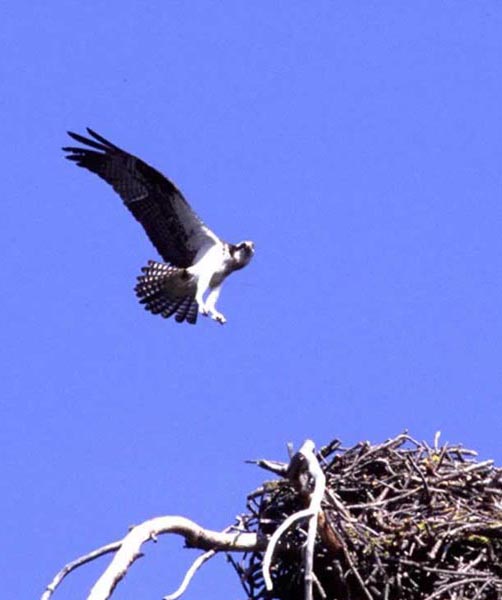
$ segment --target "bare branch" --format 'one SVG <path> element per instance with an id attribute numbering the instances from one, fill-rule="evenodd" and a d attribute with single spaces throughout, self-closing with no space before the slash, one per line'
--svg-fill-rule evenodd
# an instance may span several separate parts
<path id="1" fill-rule="evenodd" d="M 259 459 L 255 460 L 246 460 L 245 463 L 250 464 L 254 464 L 261 468 L 274 473 L 281 476 L 285 476 L 288 468 L 288 464 L 280 461 L 269 460 L 263 459 Z"/>
<path id="2" fill-rule="evenodd" d="M 178 600 L 186 590 L 190 582 L 200 567 L 201 567 L 217 553 L 216 549 L 211 549 L 197 557 L 185 574 L 183 581 L 177 590 L 171 594 L 165 596 L 163 600 Z M 236 525 L 231 525 L 225 529 L 222 533 L 225 533 L 236 530 Z"/>
<path id="3" fill-rule="evenodd" d="M 254 534 L 244 533 L 223 533 L 204 529 L 189 519 L 178 516 L 165 516 L 151 519 L 132 529 L 124 539 L 120 548 L 109 566 L 91 590 L 88 600 L 107 600 L 110 596 L 118 582 L 123 578 L 132 563 L 142 555 L 140 551 L 142 544 L 161 534 L 174 533 L 181 535 L 185 538 L 188 546 L 205 549 L 244 551 L 255 550 L 258 545 L 258 537 Z"/>
<path id="4" fill-rule="evenodd" d="M 314 580 L 313 567 L 315 542 L 317 530 L 318 517 L 321 510 L 321 503 L 325 494 L 326 479 L 314 451 L 314 443 L 307 439 L 300 451 L 307 460 L 308 470 L 314 481 L 314 490 L 312 494 L 309 508 L 311 512 L 309 522 L 304 562 L 305 566 L 304 585 L 305 583 L 305 600 L 312 600 L 313 596 L 312 585 Z"/>
<path id="5" fill-rule="evenodd" d="M 111 563 L 95 584 L 88 596 L 88 600 L 107 600 L 111 595 L 115 587 L 124 576 L 134 561 L 141 557 L 141 548 L 142 544 L 163 534 L 173 533 L 183 536 L 188 547 L 216 551 L 235 551 L 239 552 L 258 551 L 264 549 L 265 545 L 256 533 L 222 532 L 204 529 L 194 522 L 181 516 L 164 516 L 151 519 L 137 526 L 133 527 L 121 541 L 110 544 L 92 552 L 66 565 L 55 577 L 42 596 L 40 600 L 48 600 L 56 588 L 65 576 L 74 569 L 107 553 L 117 551 Z"/>
<path id="6" fill-rule="evenodd" d="M 191 580 L 200 567 L 213 557 L 216 553 L 216 550 L 209 550 L 196 558 L 189 569 L 187 571 L 183 580 L 181 584 L 177 590 L 171 594 L 165 596 L 163 600 L 178 600 L 183 594 L 186 590 Z"/>
<path id="7" fill-rule="evenodd" d="M 122 540 L 114 542 L 95 550 L 83 556 L 78 558 L 64 566 L 56 575 L 47 587 L 45 591 L 41 596 L 41 600 L 49 600 L 53 593 L 67 575 L 75 569 L 104 555 L 118 550 L 122 544 Z"/>

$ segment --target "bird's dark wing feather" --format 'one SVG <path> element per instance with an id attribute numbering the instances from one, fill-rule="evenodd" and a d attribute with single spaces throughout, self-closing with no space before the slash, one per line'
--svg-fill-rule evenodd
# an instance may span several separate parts
<path id="1" fill-rule="evenodd" d="M 138 158 L 117 147 L 90 129 L 86 129 L 93 140 L 74 133 L 68 132 L 73 139 L 88 147 L 64 147 L 63 151 L 68 152 L 66 158 L 98 175 L 113 187 L 120 196 L 127 207 L 144 228 L 149 238 L 165 261 L 173 265 L 184 268 L 191 265 L 197 252 L 203 247 L 220 242 L 214 233 L 206 227 L 189 205 L 175 185 L 159 172 Z"/>

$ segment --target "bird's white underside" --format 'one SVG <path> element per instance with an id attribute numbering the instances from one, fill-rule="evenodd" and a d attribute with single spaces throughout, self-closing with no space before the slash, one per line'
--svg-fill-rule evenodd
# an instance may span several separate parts
<path id="1" fill-rule="evenodd" d="M 231 258 L 227 246 L 218 239 L 216 243 L 206 243 L 197 253 L 194 264 L 186 270 L 196 279 L 197 290 L 196 293 L 196 300 L 198 304 L 200 313 L 207 316 L 208 315 L 215 320 L 221 323 L 226 323 L 225 316 L 216 309 L 216 303 L 219 297 L 223 280 L 225 276 L 226 265 Z M 210 291 L 205 300 L 204 296 L 209 289 Z"/>

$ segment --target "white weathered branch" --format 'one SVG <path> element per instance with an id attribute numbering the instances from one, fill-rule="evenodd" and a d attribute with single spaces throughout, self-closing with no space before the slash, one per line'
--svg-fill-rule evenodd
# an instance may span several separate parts
<path id="1" fill-rule="evenodd" d="M 115 587 L 124 576 L 134 561 L 141 557 L 141 545 L 150 540 L 155 540 L 158 535 L 173 533 L 183 536 L 188 547 L 217 551 L 229 551 L 246 552 L 264 549 L 265 545 L 255 533 L 228 532 L 221 532 L 205 529 L 189 519 L 179 516 L 164 516 L 151 519 L 139 525 L 132 528 L 122 540 L 96 550 L 66 565 L 55 577 L 42 596 L 40 600 L 48 600 L 58 585 L 67 574 L 79 566 L 107 553 L 116 551 L 115 557 L 91 590 L 87 600 L 107 600 L 111 595 Z"/>
<path id="2" fill-rule="evenodd" d="M 191 580 L 200 567 L 201 567 L 217 553 L 217 550 L 211 549 L 197 557 L 185 574 L 182 582 L 176 591 L 164 597 L 164 600 L 178 600 L 185 592 Z M 230 526 L 224 529 L 222 533 L 227 533 L 235 530 L 235 526 Z"/>
<path id="3" fill-rule="evenodd" d="M 41 600 L 49 600 L 53 593 L 67 575 L 77 568 L 102 556 L 109 553 L 117 551 L 120 547 L 122 543 L 122 539 L 121 541 L 114 542 L 95 550 L 83 556 L 78 558 L 64 566 L 56 575 L 47 587 L 41 597 Z"/>
<path id="4" fill-rule="evenodd" d="M 314 489 L 310 497 L 310 504 L 308 508 L 299 511 L 289 516 L 276 530 L 269 541 L 262 563 L 263 575 L 267 590 L 271 591 L 273 587 L 270 570 L 273 553 L 280 538 L 293 523 L 302 519 L 309 518 L 309 524 L 304 555 L 305 587 L 305 600 L 312 600 L 313 596 L 312 587 L 314 579 L 313 567 L 314 549 L 318 517 L 321 510 L 321 504 L 325 491 L 325 477 L 316 456 L 314 443 L 310 440 L 306 440 L 298 452 L 306 461 L 306 470 L 314 480 Z"/>
<path id="5" fill-rule="evenodd" d="M 315 455 L 314 448 L 314 443 L 308 440 L 302 448 L 302 454 L 306 457 L 308 466 L 308 471 L 314 479 L 314 489 L 311 497 L 310 506 L 311 516 L 310 514 L 304 561 L 305 565 L 305 573 L 304 577 L 305 589 L 305 600 L 313 600 L 313 594 L 312 589 L 314 578 L 313 566 L 315 541 L 317 531 L 318 517 L 321 510 L 321 503 L 324 496 L 326 484 L 325 476 Z"/>
<path id="6" fill-rule="evenodd" d="M 187 588 L 191 580 L 200 567 L 213 557 L 216 553 L 216 550 L 210 550 L 197 557 L 185 574 L 182 582 L 176 591 L 164 597 L 163 600 L 177 600 L 183 595 Z"/>
<path id="7" fill-rule="evenodd" d="M 314 443 L 308 439 L 292 459 L 286 472 L 283 464 L 273 464 L 273 471 L 289 477 L 300 485 L 302 493 L 310 497 L 309 507 L 289 516 L 276 530 L 268 543 L 257 533 L 244 533 L 228 529 L 222 532 L 204 529 L 194 522 L 182 516 L 165 516 L 154 518 L 132 528 L 123 539 L 93 551 L 67 564 L 54 578 L 43 593 L 41 600 L 48 600 L 67 574 L 80 566 L 108 553 L 115 552 L 114 558 L 90 591 L 87 600 L 109 600 L 116 586 L 125 575 L 132 564 L 142 556 L 141 547 L 146 541 L 155 540 L 160 535 L 174 533 L 183 536 L 188 547 L 201 549 L 207 551 L 197 558 L 187 572 L 179 589 L 165 598 L 165 600 L 176 600 L 183 594 L 196 571 L 210 558 L 219 551 L 234 552 L 253 552 L 266 550 L 263 560 L 263 575 L 268 590 L 272 589 L 270 566 L 275 548 L 281 536 L 294 523 L 302 519 L 309 519 L 308 530 L 303 559 L 305 576 L 305 600 L 313 600 L 312 587 L 316 580 L 313 570 L 314 548 L 319 516 L 325 491 L 325 476 L 316 457 Z M 308 486 L 309 480 L 314 483 L 313 491 Z M 267 462 L 266 469 L 271 466 Z"/>

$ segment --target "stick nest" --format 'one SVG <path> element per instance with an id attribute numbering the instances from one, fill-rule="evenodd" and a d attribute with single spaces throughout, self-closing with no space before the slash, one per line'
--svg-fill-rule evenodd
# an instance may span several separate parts
<path id="1" fill-rule="evenodd" d="M 403 434 L 380 445 L 363 442 L 351 448 L 343 448 L 337 440 L 320 450 L 317 456 L 326 475 L 327 486 L 318 525 L 314 562 L 314 595 L 316 599 L 341 600 L 462 600 L 500 600 L 502 596 L 502 469 L 494 468 L 492 461 L 476 462 L 476 453 L 460 446 L 438 445 L 437 437 L 433 447 Z M 250 600 L 304 600 L 302 551 L 306 537 L 306 524 L 301 522 L 289 528 L 280 541 L 275 552 L 271 572 L 275 588 L 270 593 L 265 590 L 261 568 L 263 552 L 247 554 L 239 564 L 232 560 Z M 267 483 L 248 496 L 248 513 L 241 517 L 244 529 L 268 538 L 285 518 L 309 505 L 304 485 L 300 485 L 284 470 L 285 478 Z"/>

